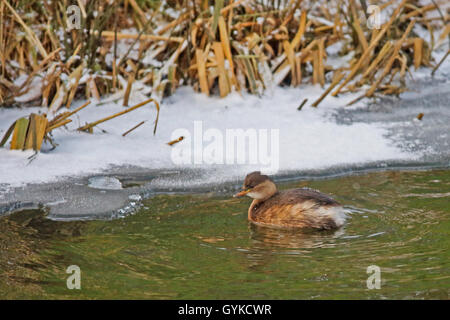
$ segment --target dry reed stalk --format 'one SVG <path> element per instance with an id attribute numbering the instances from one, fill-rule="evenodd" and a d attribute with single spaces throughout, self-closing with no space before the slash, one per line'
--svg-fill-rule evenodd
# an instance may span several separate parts
<path id="1" fill-rule="evenodd" d="M 368 58 L 372 51 L 381 39 L 382 37 L 387 31 L 399 14 L 406 2 L 406 0 L 402 0 L 401 2 L 395 10 L 389 20 L 383 27 L 374 40 L 370 43 L 368 48 L 367 48 L 359 59 L 353 67 L 350 73 L 344 81 L 331 95 L 336 96 L 347 83 L 354 78 L 354 77 L 359 70 L 363 62 Z"/>
<path id="2" fill-rule="evenodd" d="M 49 107 L 48 108 L 50 113 L 54 114 L 59 108 L 63 105 L 65 97 L 67 96 L 67 91 L 65 85 L 61 85 L 60 81 L 61 82 L 59 77 L 57 77 L 55 82 L 56 86 L 56 93 L 52 100 Z"/>
<path id="3" fill-rule="evenodd" d="M 392 43 L 388 41 L 385 44 L 382 48 L 377 56 L 372 62 L 362 75 L 362 78 L 358 85 L 362 85 L 363 81 L 367 76 L 373 72 L 378 65 L 390 51 L 392 47 Z"/>
<path id="4" fill-rule="evenodd" d="M 4 22 L 4 1 L 0 2 L 0 55 L 1 67 L 1 71 L 2 79 L 5 75 L 5 66 L 6 58 L 5 54 L 4 35 Z M 1 87 L 0 89 L 0 95 L 1 93 Z"/>
<path id="5" fill-rule="evenodd" d="M 277 69 L 274 73 L 274 78 L 277 79 L 273 82 L 277 85 L 279 85 L 287 75 L 289 71 L 289 62 L 285 60 L 286 55 L 282 54 L 280 57 L 279 61 L 273 65 L 272 70 Z M 317 40 L 315 39 L 305 48 L 304 48 L 300 51 L 301 52 L 296 54 L 296 58 L 300 58 L 300 60 L 302 63 L 307 61 L 307 57 L 310 53 L 313 47 L 317 45 Z"/>
<path id="6" fill-rule="evenodd" d="M 202 49 L 197 48 L 196 51 L 196 59 L 199 82 L 201 90 L 201 92 L 207 95 L 209 95 L 209 88 L 207 80 L 206 73 L 205 61 L 206 59 Z"/>
<path id="7" fill-rule="evenodd" d="M 220 38 L 225 56 L 228 61 L 229 65 L 229 71 L 231 75 L 231 79 L 232 83 L 235 87 L 235 88 L 238 92 L 240 90 L 234 71 L 234 65 L 232 57 L 232 55 L 230 47 L 230 42 L 228 36 L 226 25 L 223 16 L 219 16 L 218 20 L 218 24 L 220 36 Z"/>
<path id="8" fill-rule="evenodd" d="M 91 123 L 89 123 L 77 129 L 79 131 L 83 131 L 91 133 L 94 126 L 122 115 L 132 111 L 145 105 L 149 103 L 150 102 L 154 102 L 156 106 L 157 110 L 157 116 L 155 122 L 154 130 L 153 132 L 155 135 L 159 117 L 159 113 L 160 109 L 159 104 L 157 101 L 152 98 L 149 99 L 125 110 L 99 120 Z"/>
<path id="9" fill-rule="evenodd" d="M 23 27 L 28 36 L 27 40 L 35 46 L 37 47 L 41 55 L 46 59 L 48 55 L 44 47 L 35 34 L 22 19 L 20 16 L 8 2 L 8 1 L 4 0 L 3 1 L 14 16 L 19 24 Z"/>
<path id="10" fill-rule="evenodd" d="M 142 34 L 140 37 L 141 40 L 156 41 L 158 41 L 179 42 L 180 43 L 184 41 L 184 38 L 180 37 L 169 37 L 157 35 Z M 124 39 L 134 39 L 138 38 L 139 34 L 135 34 L 119 33 L 118 31 L 117 35 L 117 39 L 119 40 Z M 115 37 L 114 32 L 115 31 L 103 31 L 101 35 L 103 37 L 109 38 L 110 39 Z M 92 31 L 94 35 L 97 32 L 93 31 Z"/>
<path id="11" fill-rule="evenodd" d="M 52 90 L 55 89 L 57 93 L 57 89 L 54 88 L 57 86 L 57 82 L 60 81 L 61 70 L 56 70 L 56 66 L 54 63 L 48 70 L 43 82 L 44 86 L 42 90 L 42 106 L 48 106 L 49 104 L 49 96 Z M 56 97 L 56 94 L 55 94 L 52 101 L 54 101 Z"/>
<path id="12" fill-rule="evenodd" d="M 81 42 L 75 49 L 73 53 L 69 59 L 67 61 L 65 65 L 65 68 L 70 69 L 70 68 L 72 64 L 76 59 L 76 57 L 81 49 L 82 45 Z"/>
<path id="13" fill-rule="evenodd" d="M 0 142 L 0 147 L 3 147 L 5 143 L 6 143 L 10 136 L 13 132 L 15 129 L 16 123 L 17 125 L 17 119 L 16 121 L 11 124 L 11 125 L 6 131 L 1 141 Z"/>
<path id="14" fill-rule="evenodd" d="M 400 76 L 401 80 L 404 81 L 406 72 L 407 68 L 408 70 L 407 62 L 407 58 L 405 54 L 400 53 L 400 58 L 401 56 L 400 63 L 401 63 Z"/>
<path id="15" fill-rule="evenodd" d="M 78 112 L 83 109 L 91 103 L 91 101 L 87 101 L 82 105 L 74 110 L 70 112 L 66 112 L 57 116 L 48 123 L 49 128 L 47 128 L 47 133 L 54 129 L 51 127 L 59 127 L 59 125 L 60 123 L 65 121 L 65 120 Z"/>
<path id="16" fill-rule="evenodd" d="M 353 23 L 353 26 L 356 31 L 360 45 L 361 45 L 362 49 L 363 52 L 367 50 L 368 48 L 368 44 L 360 25 L 359 20 L 358 20 Z"/>
<path id="17" fill-rule="evenodd" d="M 130 129 L 123 133 L 122 136 L 124 137 L 129 134 L 129 133 L 133 131 L 145 123 L 147 121 L 143 120 L 145 121 L 142 121 L 138 124 Z"/>
<path id="18" fill-rule="evenodd" d="M 225 70 L 224 56 L 222 44 L 219 42 L 214 42 L 213 45 L 213 49 L 215 54 L 218 67 L 219 85 L 220 97 L 224 97 L 229 94 L 230 91 L 229 82 L 227 75 L 226 68 Z"/>
<path id="19" fill-rule="evenodd" d="M 91 93 L 93 99 L 98 102 L 100 101 L 100 96 L 95 80 L 95 76 L 92 76 L 88 78 L 87 83 L 90 89 L 90 93 Z"/>
<path id="20" fill-rule="evenodd" d="M 184 140 L 184 138 L 185 137 L 181 136 L 179 138 L 168 142 L 166 143 L 170 146 L 172 146 L 177 143 Z"/>
<path id="21" fill-rule="evenodd" d="M 422 62 L 423 41 L 423 39 L 419 38 L 418 38 L 414 38 L 414 65 L 415 69 L 418 69 L 420 66 Z"/>
<path id="22" fill-rule="evenodd" d="M 302 109 L 307 102 L 308 100 L 306 97 L 302 102 L 297 109 L 299 111 Z"/>
<path id="23" fill-rule="evenodd" d="M 291 47 L 295 50 L 294 51 L 298 50 L 299 46 L 301 42 L 301 39 L 305 32 L 306 28 L 306 19 L 307 17 L 306 12 L 304 9 L 301 14 L 299 26 L 298 30 L 294 38 L 291 43 Z"/>
<path id="24" fill-rule="evenodd" d="M 220 12 L 223 7 L 224 3 L 224 1 L 222 0 L 218 0 L 214 1 L 214 10 L 212 18 L 211 16 L 212 22 L 211 29 L 212 39 L 215 39 L 216 31 L 217 29 L 218 19 L 221 14 Z"/>
<path id="25" fill-rule="evenodd" d="M 319 40 L 318 45 L 318 55 L 319 63 L 318 67 L 319 77 L 319 82 L 321 85 L 323 87 L 325 83 L 325 70 L 324 66 L 325 52 L 325 37 L 323 37 Z"/>
<path id="26" fill-rule="evenodd" d="M 128 76 L 127 86 L 125 92 L 123 100 L 123 106 L 128 106 L 129 96 L 130 95 L 133 83 L 135 80 L 135 78 L 137 70 L 137 66 L 133 66 L 131 71 Z"/>
<path id="27" fill-rule="evenodd" d="M 37 68 L 34 69 L 27 78 L 24 82 L 19 88 L 19 92 L 20 91 L 24 88 L 29 85 L 34 77 L 39 71 L 43 71 L 44 68 L 50 60 L 54 58 L 55 55 L 60 51 L 61 51 L 61 48 L 58 48 L 52 52 L 45 58 L 41 61 Z M 17 95 L 20 95 L 24 93 L 21 93 Z"/>
<path id="28" fill-rule="evenodd" d="M 10 150 L 22 150 L 24 146 L 28 127 L 29 123 L 29 118 L 20 118 L 13 124 L 14 126 L 13 136 L 12 137 Z M 5 134 L 6 139 L 7 139 L 6 135 Z"/>
<path id="29" fill-rule="evenodd" d="M 70 108 L 72 102 L 79 84 L 80 79 L 82 75 L 84 64 L 82 64 L 78 67 L 70 74 L 69 79 L 69 85 L 73 80 L 73 85 L 71 86 L 66 105 L 66 108 Z"/>
<path id="30" fill-rule="evenodd" d="M 295 57 L 296 68 L 297 80 L 298 85 L 300 85 L 302 82 L 302 74 L 301 67 L 302 61 L 300 55 L 299 57 Z"/>
<path id="31" fill-rule="evenodd" d="M 333 8 L 321 5 L 309 8 L 299 0 L 291 0 L 282 10 L 274 3 L 233 1 L 224 7 L 222 1 L 216 1 L 212 15 L 207 1 L 185 5 L 175 19 L 161 13 L 159 8 L 147 13 L 141 3 L 136 0 L 114 5 L 116 13 L 114 19 L 105 18 L 106 24 L 96 18 L 83 27 L 89 30 L 91 38 L 87 38 L 73 30 L 66 35 L 71 44 L 63 51 L 71 57 L 64 62 L 56 53 L 43 64 L 38 47 L 26 31 L 25 41 L 15 36 L 17 28 L 22 29 L 22 25 L 13 14 L 4 15 L 3 9 L 8 7 L 4 0 L 0 0 L 0 18 L 3 22 L 0 27 L 0 61 L 3 78 L 0 79 L 0 101 L 9 101 L 23 92 L 10 84 L 20 73 L 35 72 L 26 82 L 27 86 L 37 74 L 48 70 L 45 77 L 48 82 L 42 90 L 42 101 L 57 106 L 61 100 L 69 107 L 78 91 L 84 88 L 89 97 L 109 93 L 117 87 L 117 79 L 125 90 L 130 80 L 129 72 L 119 65 L 104 61 L 112 39 L 116 48 L 118 39 L 134 39 L 135 43 L 140 42 L 139 54 L 161 62 L 161 67 L 148 66 L 139 58 L 131 58 L 134 63 L 139 62 L 139 71 L 135 73 L 134 80 L 153 86 L 151 95 L 162 99 L 164 95 L 172 93 L 181 80 L 199 85 L 201 91 L 218 92 L 224 96 L 234 88 L 238 91 L 242 89 L 257 93 L 270 86 L 269 81 L 273 78 L 273 84 L 298 86 L 305 75 L 324 86 L 326 72 L 335 71 L 333 67 L 325 65 L 327 47 L 350 36 L 354 40 L 342 49 L 342 54 L 353 51 L 360 55 L 349 63 L 350 67 L 345 79 L 334 88 L 332 94 L 355 90 L 375 76 L 378 68 L 390 62 L 389 57 L 393 52 L 392 45 L 383 43 L 385 39 L 394 43 L 402 34 L 404 21 L 418 18 L 431 34 L 436 24 L 423 15 L 439 7 L 432 5 L 423 5 L 414 0 L 404 0 L 398 4 L 388 22 L 379 29 L 367 30 L 359 18 L 360 7 L 364 9 L 365 1 L 360 4 L 353 0 L 337 2 Z M 399 70 L 389 70 L 387 76 L 403 81 L 409 66 L 432 66 L 429 60 L 431 49 L 435 46 L 433 36 L 428 44 L 418 40 L 407 40 L 393 60 L 400 63 Z M 93 86 L 91 80 L 80 83 L 78 72 L 74 73 L 87 56 L 91 56 L 85 68 L 88 73 L 97 68 L 111 67 L 112 79 L 104 78 Z M 65 27 L 67 20 L 62 5 L 54 4 L 55 13 L 50 13 L 48 5 L 46 14 L 37 19 L 37 24 L 45 25 L 47 17 L 53 18 L 57 27 Z M 38 36 L 43 48 L 49 53 L 63 45 L 50 27 Z M 135 27 L 141 30 L 138 35 L 117 31 L 129 27 L 122 18 L 127 6 Z M 96 7 L 77 0 L 80 4 L 84 19 L 92 16 L 92 12 Z M 163 25 L 155 34 L 145 31 L 150 22 Z M 439 42 L 446 38 L 450 30 L 444 16 L 444 26 Z M 400 89 L 384 86 L 380 83 L 380 91 L 396 93 Z M 197 48 L 202 51 L 204 63 L 203 67 L 197 63 Z M 60 79 L 64 75 L 72 79 L 64 86 Z M 308 67 L 302 70 L 302 66 L 310 63 L 314 66 L 312 73 Z M 395 2 L 390 1 L 379 6 L 381 10 Z M 92 51 L 97 43 L 102 40 L 99 51 Z M 358 73 L 362 77 L 354 83 L 350 83 Z M 299 19 L 294 14 L 302 3 Z M 18 65 L 8 65 L 9 60 L 18 60 Z M 32 18 L 22 18 L 22 22 L 30 22 Z M 106 9 L 99 9 L 102 14 L 106 17 Z M 56 60 L 59 64 L 55 67 L 50 60 Z M 37 27 L 29 24 L 31 31 Z M 219 40 L 223 50 L 218 47 Z M 210 47 L 214 54 L 209 53 Z"/>
<path id="32" fill-rule="evenodd" d="M 292 78 L 291 82 L 294 87 L 298 85 L 297 76 L 296 72 L 297 70 L 295 57 L 293 48 L 287 40 L 283 40 L 283 46 L 286 57 L 287 56 L 290 67 L 291 74 Z"/>
<path id="33" fill-rule="evenodd" d="M 367 96 L 364 94 L 363 94 L 357 97 L 353 100 L 348 103 L 347 106 L 350 106 L 361 100 Z"/>
<path id="34" fill-rule="evenodd" d="M 248 61 L 252 58 L 241 54 L 243 65 L 245 67 L 241 67 L 243 70 L 250 84 L 250 88 L 249 88 L 252 93 L 256 93 L 257 91 L 257 87 L 255 75 L 252 64 Z M 240 54 L 240 49 L 236 47 L 235 48 Z"/>
<path id="35" fill-rule="evenodd" d="M 178 25 L 186 20 L 190 17 L 190 12 L 187 12 L 182 14 L 176 19 L 166 25 L 159 30 L 157 31 L 158 35 L 161 35 Z"/>
<path id="36" fill-rule="evenodd" d="M 19 56 L 19 64 L 21 68 L 20 72 L 19 70 L 20 75 L 24 75 L 25 74 L 25 70 L 26 66 L 25 65 L 24 54 L 24 50 L 23 46 L 19 46 L 18 52 Z"/>
<path id="37" fill-rule="evenodd" d="M 446 25 L 444 29 L 440 35 L 438 39 L 437 45 L 439 45 L 444 41 L 446 37 L 450 37 L 450 23 Z"/>
<path id="38" fill-rule="evenodd" d="M 139 15 L 142 20 L 142 21 L 144 24 L 147 20 L 147 18 L 144 12 L 143 11 L 136 2 L 135 0 L 128 0 L 130 4 L 133 8 L 135 12 Z"/>
<path id="39" fill-rule="evenodd" d="M 432 71 L 432 75 L 434 75 L 437 70 L 442 64 L 449 55 L 450 54 L 450 50 L 447 51 L 447 52 L 440 61 L 433 69 Z"/>
<path id="40" fill-rule="evenodd" d="M 32 113 L 29 118 L 29 122 L 28 129 L 23 148 L 23 150 L 31 149 L 36 150 L 40 150 L 44 138 L 47 125 L 48 122 L 47 117 Z"/>
<path id="41" fill-rule="evenodd" d="M 381 76 L 380 76 L 366 93 L 366 97 L 371 97 L 377 88 L 378 86 L 387 74 L 389 73 L 394 62 L 403 43 L 410 32 L 415 23 L 415 20 L 412 20 L 409 24 L 402 37 L 399 41 L 398 39 L 394 48 L 393 53 L 386 65 Z"/>
<path id="42" fill-rule="evenodd" d="M 323 100 L 332 90 L 343 78 L 345 74 L 339 71 L 335 74 L 335 75 L 333 80 L 329 87 L 322 94 L 311 106 L 313 107 L 317 107 Z"/>
<path id="43" fill-rule="evenodd" d="M 436 8 L 435 4 L 430 4 L 419 8 L 413 8 L 413 12 L 412 10 L 410 13 L 403 15 L 400 19 L 401 22 L 403 22 L 409 19 L 418 15 L 422 15 L 424 13 L 428 11 L 435 10 Z"/>
<path id="44" fill-rule="evenodd" d="M 59 122 L 51 126 L 47 126 L 46 131 L 46 133 L 48 133 L 57 128 L 65 125 L 73 121 L 70 119 L 66 119 L 64 120 Z"/>
<path id="45" fill-rule="evenodd" d="M 383 85 L 385 88 L 392 89 L 394 87 L 398 88 L 395 86 L 391 85 L 391 83 L 393 80 L 396 74 L 399 73 L 400 69 L 401 68 L 393 68 L 390 73 L 390 77 L 388 81 Z M 401 57 L 399 56 L 397 56 L 396 60 L 401 62 Z"/>

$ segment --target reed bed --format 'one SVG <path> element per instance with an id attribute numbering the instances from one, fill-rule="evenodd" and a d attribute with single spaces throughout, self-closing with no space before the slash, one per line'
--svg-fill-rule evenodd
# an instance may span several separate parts
<path id="1" fill-rule="evenodd" d="M 308 102 L 316 108 L 327 95 L 337 96 L 346 92 L 362 92 L 358 99 L 380 95 L 396 95 L 406 90 L 405 79 L 411 68 L 428 67 L 435 70 L 443 61 L 432 61 L 431 52 L 450 39 L 450 25 L 447 12 L 439 9 L 446 1 L 426 1 L 406 0 L 376 1 L 382 17 L 386 16 L 385 22 L 377 28 L 369 27 L 366 7 L 372 3 L 365 0 L 308 1 L 304 0 L 276 1 L 224 1 L 170 1 L 134 0 L 103 1 L 97 0 L 27 1 L 0 0 L 0 105 L 4 107 L 26 103 L 45 106 L 53 114 L 61 108 L 69 108 L 75 99 L 82 98 L 98 101 L 106 94 L 113 94 L 126 106 L 137 83 L 150 88 L 146 94 L 159 101 L 172 93 L 181 85 L 189 85 L 206 95 L 226 96 L 233 91 L 259 94 L 275 85 L 296 87 L 309 83 L 317 84 L 323 87 L 323 94 L 318 100 Z M 79 28 L 68 30 L 73 19 L 68 8 L 74 4 L 81 14 Z M 416 28 L 430 32 L 432 41 L 427 41 L 415 32 Z M 338 62 L 328 60 L 329 50 L 336 51 L 341 58 Z M 433 12 L 439 12 L 441 16 L 429 16 Z"/>

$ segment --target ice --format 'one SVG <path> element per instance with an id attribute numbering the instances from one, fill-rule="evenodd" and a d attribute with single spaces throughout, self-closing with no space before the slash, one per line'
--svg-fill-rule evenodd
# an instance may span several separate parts
<path id="1" fill-rule="evenodd" d="M 118 179 L 114 177 L 102 176 L 94 176 L 96 177 L 92 177 L 87 181 L 89 181 L 88 186 L 92 188 L 99 189 L 115 190 L 119 190 L 122 189 L 122 184 Z"/>

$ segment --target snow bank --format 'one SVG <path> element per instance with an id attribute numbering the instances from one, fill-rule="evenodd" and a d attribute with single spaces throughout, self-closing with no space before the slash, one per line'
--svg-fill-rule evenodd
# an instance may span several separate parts
<path id="1" fill-rule="evenodd" d="M 337 98 L 329 97 L 317 108 L 308 107 L 323 91 L 319 86 L 309 86 L 301 89 L 277 89 L 261 97 L 235 93 L 224 99 L 206 97 L 186 87 L 178 89 L 175 95 L 162 102 L 157 134 L 153 135 L 153 124 L 156 114 L 154 106 L 150 104 L 116 119 L 104 123 L 96 127 L 93 135 L 74 131 L 78 126 L 123 110 L 122 104 L 111 102 L 97 106 L 91 105 L 80 112 L 68 126 L 68 130 L 62 128 L 54 131 L 54 139 L 60 145 L 53 151 L 44 150 L 32 161 L 28 159 L 34 152 L 12 151 L 6 148 L 0 149 L 0 183 L 15 186 L 28 183 L 50 182 L 63 177 L 85 175 L 102 172 L 112 166 L 132 165 L 150 169 L 211 168 L 218 174 L 212 178 L 216 182 L 243 175 L 253 169 L 260 169 L 262 165 L 250 164 L 209 165 L 205 163 L 177 165 L 172 159 L 171 151 L 194 148 L 186 139 L 171 147 L 165 143 L 173 139 L 174 132 L 183 128 L 194 134 L 194 121 L 202 121 L 203 130 L 216 129 L 224 133 L 228 129 L 279 129 L 279 171 L 287 171 L 322 168 L 342 164 L 361 163 L 392 159 L 404 159 L 416 156 L 404 152 L 395 146 L 385 137 L 386 129 L 374 124 L 356 123 L 349 125 L 337 124 L 330 115 L 355 97 L 350 95 Z M 33 112 L 46 111 L 38 108 L 0 109 L 0 135 L 4 132 L 15 119 Z M 123 133 L 143 120 L 148 120 L 145 124 L 123 137 Z M 309 102 L 300 112 L 296 109 L 306 97 Z M 78 101 L 72 108 L 82 105 L 83 101 Z M 133 103 L 138 103 L 143 99 L 134 99 Z"/>

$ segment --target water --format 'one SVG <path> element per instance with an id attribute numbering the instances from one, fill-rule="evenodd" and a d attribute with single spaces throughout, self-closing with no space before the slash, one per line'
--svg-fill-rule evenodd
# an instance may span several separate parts
<path id="1" fill-rule="evenodd" d="M 345 205 L 351 214 L 346 227 L 334 232 L 295 232 L 253 227 L 247 223 L 247 210 L 251 199 L 233 199 L 230 194 L 213 193 L 158 195 L 145 201 L 141 210 L 126 218 L 109 221 L 57 221 L 46 219 L 42 210 L 28 210 L 19 212 L 0 219 L 0 298 L 77 298 L 197 299 L 403 299 L 448 299 L 450 284 L 449 234 L 450 226 L 450 170 L 405 172 L 382 172 L 320 180 L 291 182 L 280 185 L 280 189 L 308 186 L 330 194 Z M 66 286 L 66 268 L 72 264 L 81 267 L 81 290 L 69 290 Z M 371 264 L 381 267 L 381 289 L 368 290 L 366 285 L 367 269 Z"/>

